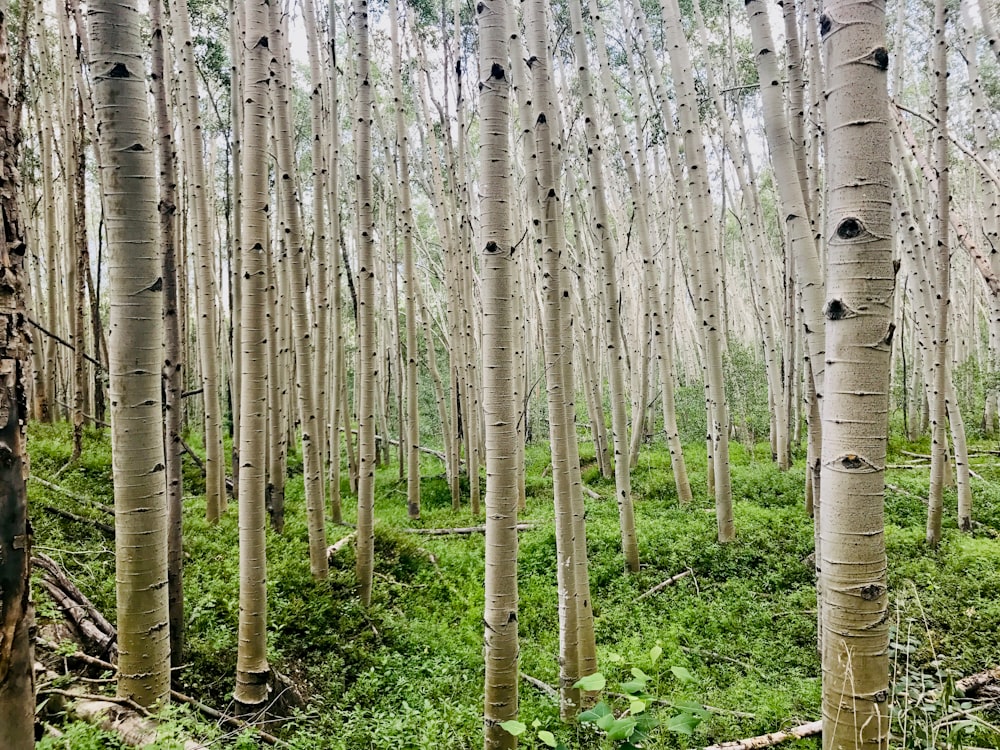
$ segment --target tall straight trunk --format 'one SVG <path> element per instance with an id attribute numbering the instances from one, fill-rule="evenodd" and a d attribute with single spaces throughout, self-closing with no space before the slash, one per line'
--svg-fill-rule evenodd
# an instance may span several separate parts
<path id="1" fill-rule="evenodd" d="M 888 431 L 889 381 L 895 275 L 893 264 L 890 143 L 884 6 L 855 0 L 831 0 L 820 22 L 827 63 L 827 208 L 826 217 L 827 287 L 826 318 L 827 388 L 823 405 L 822 500 L 820 508 L 822 616 L 823 712 L 823 747 L 827 750 L 861 747 L 887 749 L 889 722 L 888 640 L 889 629 L 884 522 L 884 478 Z"/>
<path id="2" fill-rule="evenodd" d="M 550 434 L 556 514 L 557 573 L 559 594 L 560 646 L 560 714 L 567 721 L 580 710 L 582 695 L 574 686 L 579 678 L 596 670 L 596 654 L 587 570 L 586 541 L 578 452 L 574 419 L 572 338 L 568 312 L 567 274 L 563 266 L 566 253 L 557 156 L 561 147 L 555 91 L 551 73 L 552 56 L 548 42 L 544 2 L 533 0 L 528 4 L 526 25 L 536 112 L 534 135 L 538 214 L 542 222 L 536 243 L 542 258 L 542 290 L 545 306 L 543 324 Z"/>
<path id="3" fill-rule="evenodd" d="M 518 682 L 517 487 L 515 444 L 517 437 L 516 371 L 512 351 L 514 343 L 516 251 L 511 242 L 510 80 L 508 72 L 507 14 L 513 11 L 508 0 L 486 0 L 477 7 L 479 30 L 480 103 L 482 114 L 479 196 L 482 221 L 483 367 L 483 394 L 486 437 L 486 545 L 484 654 L 486 666 L 484 710 L 484 747 L 488 750 L 515 749 L 519 739 L 499 725 L 518 716 Z"/>
<path id="4" fill-rule="evenodd" d="M 402 78 L 402 63 L 398 30 L 397 9 L 390 10 L 394 60 L 393 67 L 395 110 L 396 153 L 399 165 L 398 192 L 403 252 L 403 273 L 406 292 L 405 303 L 406 336 L 405 347 L 405 416 L 401 412 L 401 450 L 404 443 L 407 487 L 407 506 L 409 518 L 416 519 L 420 516 L 419 422 L 417 368 L 418 349 L 417 345 L 416 286 L 417 282 L 415 263 L 413 212 L 411 208 L 408 137 L 406 131 Z M 405 430 L 405 442 L 402 436 Z"/>
<path id="5" fill-rule="evenodd" d="M 933 548 L 940 542 L 945 466 L 947 459 L 947 416 L 946 393 L 950 352 L 948 333 L 950 302 L 950 264 L 949 219 L 951 198 L 949 184 L 947 74 L 947 51 L 946 28 L 948 11 L 944 0 L 935 0 L 933 25 L 934 33 L 931 67 L 934 75 L 933 104 L 934 134 L 933 167 L 936 177 L 936 189 L 931 228 L 936 270 L 935 279 L 934 339 L 931 354 L 932 381 L 929 388 L 932 441 L 926 541 Z"/>
<path id="6" fill-rule="evenodd" d="M 291 333 L 295 356 L 294 390 L 301 434 L 310 564 L 312 576 L 322 579 L 328 575 L 325 522 L 325 497 L 323 475 L 322 445 L 325 439 L 316 408 L 314 329 L 310 321 L 310 308 L 307 297 L 308 256 L 296 180 L 296 168 L 292 138 L 292 116 L 290 98 L 289 46 L 278 4 L 270 4 L 271 52 L 277 86 L 270 89 L 275 122 L 275 139 L 277 147 L 278 196 L 281 203 L 282 255 L 287 266 L 291 311 Z"/>
<path id="7" fill-rule="evenodd" d="M 181 398 L 183 369 L 178 308 L 178 279 L 176 259 L 176 177 L 175 156 L 165 77 L 165 47 L 162 20 L 164 0 L 154 0 L 150 3 L 152 60 L 152 82 L 159 167 L 160 199 L 158 205 L 160 221 L 160 236 L 163 252 L 164 332 L 164 358 L 163 369 L 165 469 L 168 516 L 168 594 L 171 666 L 177 669 L 183 662 L 184 628 L 182 522 L 182 481 L 181 452 L 182 410 Z"/>
<path id="8" fill-rule="evenodd" d="M 356 172 L 357 176 L 356 196 L 358 264 L 358 364 L 356 376 L 359 399 L 358 423 L 359 465 L 358 479 L 356 572 L 360 598 L 364 606 L 369 606 L 371 598 L 374 561 L 374 493 L 376 394 L 379 355 L 376 328 L 374 262 L 375 225 L 372 177 L 372 146 L 371 131 L 373 111 L 373 94 L 370 76 L 369 41 L 369 8 L 366 0 L 353 0 L 354 32 L 357 58 L 356 67 L 358 85 L 356 95 L 357 112 L 354 131 Z"/>
<path id="9" fill-rule="evenodd" d="M 265 0 L 246 3 L 241 49 L 243 89 L 241 95 L 243 120 L 241 173 L 242 177 L 241 282 L 240 361 L 241 365 L 239 475 L 239 612 L 235 699 L 244 712 L 259 710 L 267 700 L 269 667 L 267 659 L 266 636 L 267 606 L 266 587 L 265 486 L 266 453 L 265 420 L 267 409 L 266 339 L 270 336 L 265 314 L 267 295 L 266 252 L 269 228 L 268 154 L 269 44 L 269 3 Z"/>
<path id="10" fill-rule="evenodd" d="M 318 446 L 320 485 L 324 482 L 323 471 L 328 452 L 326 422 L 329 406 L 328 389 L 330 370 L 329 341 L 330 306 L 329 285 L 330 236 L 328 232 L 326 193 L 327 158 L 325 137 L 326 131 L 323 115 L 324 93 L 324 80 L 315 0 L 302 0 L 302 11 L 306 34 L 310 74 L 310 109 L 312 132 L 311 158 L 313 231 L 312 236 L 312 255 L 315 272 L 312 287 L 315 313 L 314 342 L 315 360 L 312 364 L 314 411 L 318 421 L 314 438 Z"/>
<path id="11" fill-rule="evenodd" d="M 116 517 L 116 563 L 119 652 L 118 695 L 148 706 L 169 698 L 170 667 L 167 583 L 167 511 L 165 493 L 161 384 L 162 354 L 162 262 L 158 234 L 156 174 L 138 10 L 109 0 L 93 0 L 88 9 L 92 55 L 91 70 L 103 170 L 102 185 L 106 200 L 110 280 L 110 368 L 112 455 Z"/>
<path id="12" fill-rule="evenodd" d="M 0 331 L 0 401 L 3 405 L 0 444 L 5 459 L 0 466 L 0 570 L 0 633 L 4 634 L 0 652 L 0 746 L 13 750 L 31 750 L 34 746 L 35 685 L 32 640 L 33 612 L 29 594 L 31 539 L 27 511 L 27 491 L 28 459 L 26 437 L 31 342 L 26 330 L 25 287 L 27 280 L 24 263 L 27 247 L 19 207 L 18 161 L 20 132 L 15 126 L 15 97 L 10 76 L 7 21 L 9 8 L 7 0 L 0 2 L 0 173 L 0 211 L 5 249 L 0 258 Z"/>
<path id="13" fill-rule="evenodd" d="M 615 486 L 623 553 L 627 567 L 634 572 L 640 569 L 630 482 L 630 451 L 625 412 L 625 388 L 623 368 L 623 342 L 620 314 L 621 297 L 618 285 L 614 240 L 612 232 L 613 220 L 607 198 L 605 179 L 603 143 L 599 127 L 598 110 L 591 84 L 589 58 L 583 24 L 582 9 L 579 0 L 572 0 L 570 7 L 579 82 L 584 106 L 588 160 L 595 233 L 600 245 L 603 294 L 604 329 L 609 371 L 609 394 L 611 406 Z M 615 101 L 612 92 L 605 90 L 605 97 L 610 105 Z M 601 59 L 602 71 L 607 69 L 606 53 Z M 644 257 L 644 263 L 651 259 Z"/>
<path id="14" fill-rule="evenodd" d="M 711 450 L 718 539 L 721 543 L 735 539 L 729 464 L 729 422 L 724 388 L 722 358 L 724 333 L 719 314 L 717 287 L 717 263 L 715 258 L 712 219 L 712 206 L 705 154 L 688 44 L 683 32 L 677 0 L 662 0 L 663 19 L 666 26 L 668 50 L 678 98 L 678 117 L 684 137 L 684 150 L 688 171 L 689 194 L 692 207 L 692 233 L 697 261 L 695 272 L 698 282 L 699 304 L 705 343 L 706 383 Z"/>
<path id="15" fill-rule="evenodd" d="M 200 111 L 200 102 L 187 2 L 183 0 L 171 0 L 170 16 L 180 67 L 180 100 L 181 128 L 192 210 L 188 214 L 195 243 L 194 253 L 198 274 L 196 306 L 198 317 L 197 337 L 204 413 L 204 432 L 206 483 L 206 513 L 209 521 L 215 522 L 226 507 L 225 466 L 222 442 L 222 415 L 219 395 L 220 387 L 217 307 L 216 302 L 215 257 L 209 201 L 210 179 L 206 168 Z"/>

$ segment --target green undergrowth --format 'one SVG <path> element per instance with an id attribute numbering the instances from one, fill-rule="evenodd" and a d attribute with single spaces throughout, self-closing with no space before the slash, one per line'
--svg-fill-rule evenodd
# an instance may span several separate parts
<path id="1" fill-rule="evenodd" d="M 727 546 L 716 543 L 714 512 L 704 486 L 705 451 L 697 446 L 686 452 L 695 498 L 690 507 L 679 507 L 666 447 L 655 444 L 644 449 L 632 477 L 642 569 L 632 576 L 624 573 L 613 481 L 600 476 L 590 446 L 582 445 L 583 480 L 601 496 L 586 501 L 591 582 L 600 667 L 612 689 L 631 678 L 633 667 L 648 675 L 647 693 L 671 703 L 690 701 L 709 706 L 709 714 L 687 734 L 667 729 L 671 708 L 650 709 L 662 725 L 651 730 L 647 748 L 692 748 L 772 731 L 819 718 L 820 686 L 812 560 L 813 528 L 802 507 L 804 472 L 801 461 L 784 474 L 766 459 L 766 445 L 752 450 L 733 444 L 732 471 L 738 541 Z M 372 606 L 364 610 L 354 594 L 354 550 L 348 546 L 334 557 L 327 581 L 315 582 L 309 572 L 301 475 L 289 477 L 285 534 L 268 533 L 269 652 L 272 666 L 293 680 L 308 700 L 297 714 L 269 729 L 297 749 L 479 748 L 482 744 L 483 536 L 418 536 L 403 529 L 465 526 L 484 521 L 471 515 L 467 493 L 455 513 L 440 461 L 422 457 L 422 519 L 406 519 L 406 491 L 394 463 L 379 470 L 376 479 L 376 572 Z M 1000 469 L 974 458 L 977 527 L 970 536 L 958 533 L 952 508 L 941 547 L 931 552 L 923 543 L 927 470 L 895 468 L 888 473 L 886 512 L 896 674 L 901 694 L 920 678 L 945 687 L 954 678 L 996 665 L 1000 606 Z M 206 524 L 197 468 L 186 466 L 184 533 L 187 648 L 177 688 L 222 710 L 231 710 L 238 610 L 237 514 L 234 504 L 216 527 Z M 528 530 L 522 533 L 519 559 L 521 670 L 553 686 L 558 681 L 558 642 L 552 490 L 547 446 L 531 445 L 527 453 Z M 33 481 L 30 485 L 37 549 L 55 557 L 107 616 L 114 616 L 113 542 L 96 527 L 50 513 L 46 505 L 101 521 L 103 512 Z M 536 729 L 549 731 L 568 748 L 615 748 L 589 725 L 562 725 L 554 699 L 522 681 L 520 720 L 530 727 L 521 746 L 542 747 Z M 105 435 L 90 431 L 82 460 L 53 481 L 79 496 L 112 505 L 109 449 Z M 951 724 L 933 718 L 954 708 L 942 699 L 921 711 L 921 723 L 903 709 L 907 747 L 996 746 L 996 737 L 977 726 L 953 740 Z M 52 479 L 70 456 L 67 427 L 31 426 L 32 473 Z M 250 742 L 195 723 L 190 732 L 221 744 Z M 117 747 L 85 729 L 72 729 L 83 738 L 71 747 Z M 655 595 L 641 598 L 651 587 L 682 572 L 687 574 Z M 42 622 L 55 615 L 51 604 L 36 592 Z M 345 521 L 353 521 L 353 506 L 344 482 Z M 892 463 L 905 457 L 897 451 L 924 452 L 897 442 Z M 351 530 L 330 525 L 330 544 Z M 782 747 L 817 748 L 812 738 Z"/>

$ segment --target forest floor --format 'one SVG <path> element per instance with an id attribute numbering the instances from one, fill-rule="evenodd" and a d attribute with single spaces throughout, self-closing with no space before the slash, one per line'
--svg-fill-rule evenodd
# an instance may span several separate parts
<path id="1" fill-rule="evenodd" d="M 600 668 L 613 692 L 641 670 L 647 693 L 667 703 L 648 710 L 656 722 L 645 747 L 694 748 L 783 729 L 820 719 L 820 668 L 817 654 L 812 522 L 804 512 L 802 460 L 788 473 L 734 444 L 732 462 L 737 542 L 716 544 L 714 512 L 703 486 L 705 452 L 693 447 L 686 454 L 695 492 L 693 505 L 679 508 L 665 446 L 644 448 L 632 477 L 642 570 L 631 576 L 624 572 L 612 482 L 601 478 L 591 457 L 584 456 L 584 480 L 601 498 L 587 500 L 588 546 Z M 422 466 L 422 515 L 416 524 L 407 520 L 405 489 L 394 463 L 379 471 L 377 482 L 376 576 L 372 607 L 361 609 L 354 592 L 354 555 L 349 545 L 334 556 L 328 581 L 310 578 L 300 469 L 291 466 L 285 534 L 268 533 L 269 652 L 273 667 L 292 678 L 307 698 L 304 707 L 267 730 L 298 749 L 481 748 L 484 535 L 426 536 L 402 532 L 406 527 L 441 528 L 481 523 L 467 509 L 454 513 L 440 463 L 429 457 Z M 943 541 L 936 551 L 923 543 L 928 464 L 903 452 L 927 453 L 926 446 L 897 443 L 891 454 L 888 476 L 886 513 L 892 619 L 893 748 L 1000 748 L 997 712 L 953 695 L 955 679 L 1000 665 L 1000 463 L 984 443 L 972 461 L 976 527 L 970 535 L 956 531 L 953 490 L 948 496 Z M 56 476 L 71 454 L 69 427 L 32 425 L 29 444 L 32 476 L 60 485 L 63 491 L 29 481 L 36 550 L 53 557 L 112 623 L 115 611 L 113 542 L 99 527 L 56 514 L 51 508 L 110 523 L 98 504 L 113 505 L 108 437 L 89 432 L 81 461 Z M 222 711 L 231 709 L 236 653 L 238 570 L 236 506 L 214 528 L 205 522 L 199 472 L 192 465 L 186 472 L 184 525 L 187 650 L 176 688 Z M 547 445 L 528 449 L 526 522 L 535 526 L 521 533 L 519 561 L 521 670 L 548 685 L 557 684 L 558 633 L 553 514 Z M 522 747 L 542 748 L 554 741 L 570 748 L 623 748 L 586 724 L 562 725 L 554 698 L 527 681 L 521 683 Z M 178 747 L 176 736 L 193 737 L 217 747 L 253 747 L 255 740 L 205 723 L 185 707 L 171 707 L 163 720 L 169 734 L 154 747 Z M 112 737 L 82 724 L 66 724 L 61 739 L 44 738 L 38 747 L 83 750 L 118 747 Z M 39 624 L 59 618 L 55 606 L 35 587 Z M 642 594 L 666 579 L 688 571 L 676 583 L 644 599 Z M 786 743 L 780 747 L 817 748 L 817 738 Z M 328 527 L 331 544 L 350 530 Z M 350 496 L 345 493 L 345 520 L 354 520 Z M 628 701 L 610 699 L 616 713 L 629 707 Z"/>

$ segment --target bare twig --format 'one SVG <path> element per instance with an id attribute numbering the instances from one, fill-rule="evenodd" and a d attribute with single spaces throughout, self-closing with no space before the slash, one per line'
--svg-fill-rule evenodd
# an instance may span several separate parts
<path id="1" fill-rule="evenodd" d="M 669 578 L 650 589 L 645 592 L 636 599 L 636 601 L 641 601 L 656 594 L 680 580 L 692 574 L 691 568 L 688 569 Z"/>

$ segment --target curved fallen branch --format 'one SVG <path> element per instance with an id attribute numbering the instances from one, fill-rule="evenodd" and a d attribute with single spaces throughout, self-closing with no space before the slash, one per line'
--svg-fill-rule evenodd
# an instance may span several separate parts
<path id="1" fill-rule="evenodd" d="M 741 740 L 726 742 L 705 747 L 704 750 L 757 750 L 770 747 L 794 739 L 801 739 L 821 734 L 822 728 L 822 720 L 801 725 L 785 731 L 781 731 Z"/>

